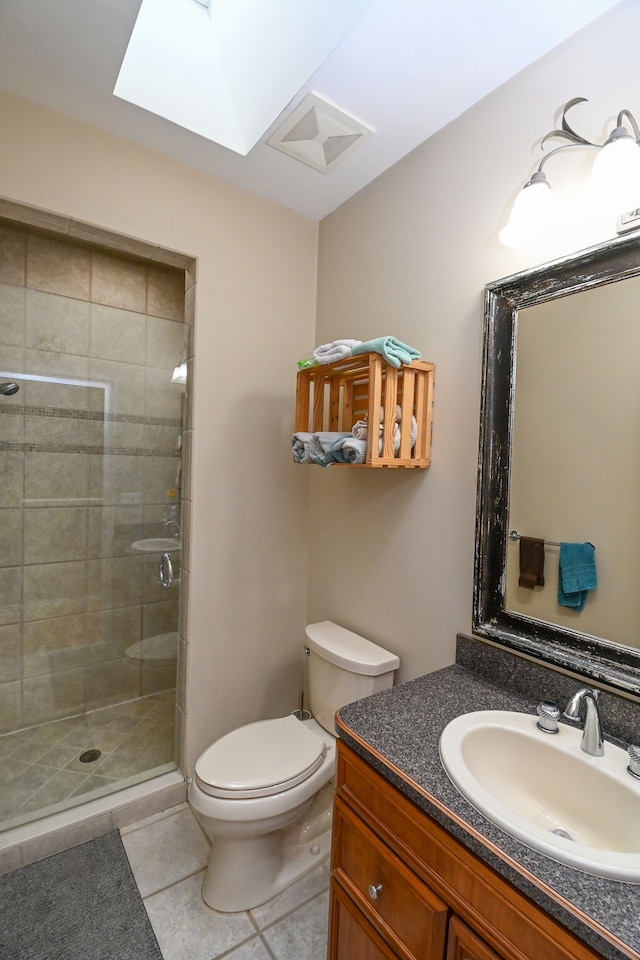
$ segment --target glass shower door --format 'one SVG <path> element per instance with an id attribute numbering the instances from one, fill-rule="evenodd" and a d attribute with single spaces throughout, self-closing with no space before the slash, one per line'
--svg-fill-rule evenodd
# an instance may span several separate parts
<path id="1" fill-rule="evenodd" d="M 180 577 L 180 439 L 183 427 L 184 385 L 172 382 L 171 373 L 185 347 L 185 327 L 178 312 L 184 274 L 117 258 L 60 241 L 4 228 L 4 237 L 25 250 L 26 273 L 7 276 L 7 259 L 0 258 L 0 383 L 15 382 L 18 392 L 0 391 L 0 830 L 176 768 L 174 730 Z M 164 589 L 159 576 L 162 553 L 169 554 L 174 581 Z M 87 276 L 85 297 L 77 288 L 80 266 Z M 129 292 L 126 308 L 121 303 L 123 282 Z M 116 278 L 111 293 L 104 277 Z"/>

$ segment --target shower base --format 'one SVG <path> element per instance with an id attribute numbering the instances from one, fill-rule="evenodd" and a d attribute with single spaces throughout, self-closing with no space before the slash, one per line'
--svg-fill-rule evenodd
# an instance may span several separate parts
<path id="1" fill-rule="evenodd" d="M 171 690 L 101 709 L 79 716 L 55 721 L 0 736 L 0 832 L 109 794 L 175 767 L 175 691 Z"/>

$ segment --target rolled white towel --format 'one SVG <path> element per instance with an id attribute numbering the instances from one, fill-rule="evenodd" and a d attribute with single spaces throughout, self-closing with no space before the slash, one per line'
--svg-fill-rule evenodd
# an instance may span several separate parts
<path id="1" fill-rule="evenodd" d="M 401 435 L 400 432 L 400 428 L 398 422 L 394 426 L 393 436 L 394 446 L 394 455 L 397 456 L 399 452 Z M 380 433 L 380 437 L 378 447 L 378 451 L 380 455 L 382 453 L 383 445 L 383 436 L 382 427 L 381 425 Z"/>
<path id="2" fill-rule="evenodd" d="M 314 360 L 320 364 L 332 363 L 352 355 L 352 348 L 363 341 L 351 339 L 340 339 L 319 346 L 315 348 L 312 355 Z"/>
<path id="3" fill-rule="evenodd" d="M 397 457 L 399 453 L 400 443 L 400 425 L 397 421 L 394 431 L 394 452 Z M 417 437 L 417 422 L 415 416 L 412 416 L 411 443 L 411 451 L 414 448 Z"/>
<path id="4" fill-rule="evenodd" d="M 300 463 L 311 463 L 311 459 L 309 447 L 309 442 L 314 434 L 307 432 L 297 432 L 292 435 L 292 451 L 295 462 Z"/>
<path id="5" fill-rule="evenodd" d="M 367 434 L 368 424 L 366 420 L 358 420 L 354 425 L 352 429 L 352 434 L 354 438 L 362 440 L 366 440 Z"/>
<path id="6" fill-rule="evenodd" d="M 350 436 L 338 441 L 335 445 L 334 449 L 336 453 L 340 453 L 343 459 L 347 463 L 365 463 L 367 444 L 365 439 L 360 439 Z"/>
<path id="7" fill-rule="evenodd" d="M 395 421 L 397 422 L 400 420 L 402 412 L 400 405 L 396 405 L 395 410 Z M 384 408 L 382 405 L 380 408 L 380 414 L 379 414 L 381 423 L 384 419 Z"/>
<path id="8" fill-rule="evenodd" d="M 339 440 L 334 446 L 334 451 L 341 453 L 345 461 L 349 463 L 364 463 L 366 459 L 367 441 L 365 432 L 364 436 L 357 437 L 354 435 Z M 397 456 L 399 450 L 400 440 L 400 430 L 397 423 L 394 429 L 394 451 Z M 381 455 L 383 440 L 381 435 L 378 444 L 378 453 Z M 358 421 L 366 427 L 365 421 Z"/>
<path id="9" fill-rule="evenodd" d="M 333 450 L 334 446 L 339 440 L 352 437 L 349 433 L 344 432 L 324 431 L 320 431 L 313 434 L 310 439 L 308 445 L 310 458 L 312 462 L 323 466 L 327 466 L 338 459 L 334 454 Z"/>
<path id="10" fill-rule="evenodd" d="M 367 440 L 368 422 L 365 420 L 359 420 L 354 425 L 352 429 L 352 434 L 355 439 L 365 441 Z M 396 420 L 394 428 L 394 452 L 397 457 L 400 445 L 400 427 L 399 422 L 401 418 L 401 410 L 400 406 L 396 406 Z M 412 416 L 411 445 L 411 450 L 415 446 L 417 435 L 417 422 L 415 416 Z M 380 423 L 379 428 L 381 435 L 383 428 L 382 423 Z M 382 437 L 379 444 L 381 453 L 382 445 Z M 383 415 L 383 408 L 380 408 L 381 418 Z"/>

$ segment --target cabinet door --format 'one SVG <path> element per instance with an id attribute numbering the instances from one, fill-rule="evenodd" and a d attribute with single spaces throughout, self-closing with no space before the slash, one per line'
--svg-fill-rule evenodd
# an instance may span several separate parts
<path id="1" fill-rule="evenodd" d="M 446 960 L 503 960 L 479 937 L 457 917 L 451 917 L 449 924 L 449 933 Z"/>
<path id="2" fill-rule="evenodd" d="M 362 914 L 347 896 L 336 881 L 331 881 L 331 899 L 329 929 L 329 960 L 397 960 L 396 956 L 388 947 Z"/>
<path id="3" fill-rule="evenodd" d="M 342 801 L 336 799 L 334 815 L 334 875 L 398 957 L 408 960 L 442 960 L 444 954 L 448 908 Z"/>

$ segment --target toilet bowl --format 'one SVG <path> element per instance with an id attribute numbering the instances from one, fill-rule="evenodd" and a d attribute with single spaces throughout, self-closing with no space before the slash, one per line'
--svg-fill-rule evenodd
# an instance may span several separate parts
<path id="1" fill-rule="evenodd" d="M 329 853 L 335 753 L 335 739 L 312 719 L 304 721 L 289 716 L 273 721 L 263 721 L 239 728 L 215 744 L 200 757 L 189 790 L 189 801 L 199 822 L 211 840 L 210 866 L 203 882 L 202 895 L 205 902 L 217 911 L 232 912 L 249 909 L 271 898 L 323 861 Z M 291 750 L 283 768 L 274 775 L 283 777 L 283 783 L 274 782 L 274 776 L 254 773 L 248 778 L 242 779 L 240 765 L 244 746 L 248 762 Z M 219 759 L 222 752 L 233 762 L 235 778 L 218 772 L 215 776 L 204 772 Z M 257 756 L 249 745 L 256 734 L 262 753 Z M 299 739 L 296 735 L 296 727 L 307 736 Z M 207 783 L 216 778 L 216 784 Z"/>
<path id="2" fill-rule="evenodd" d="M 203 900 L 214 909 L 225 912 L 245 911 L 267 901 L 320 864 L 330 853 L 331 823 L 336 738 L 331 731 L 336 710 L 347 703 L 392 685 L 393 674 L 399 663 L 397 656 L 337 625 L 328 621 L 307 626 L 310 707 L 318 719 L 301 720 L 293 715 L 247 724 L 228 733 L 205 750 L 197 760 L 187 797 L 197 819 L 211 840 L 211 851 L 202 889 Z"/>

